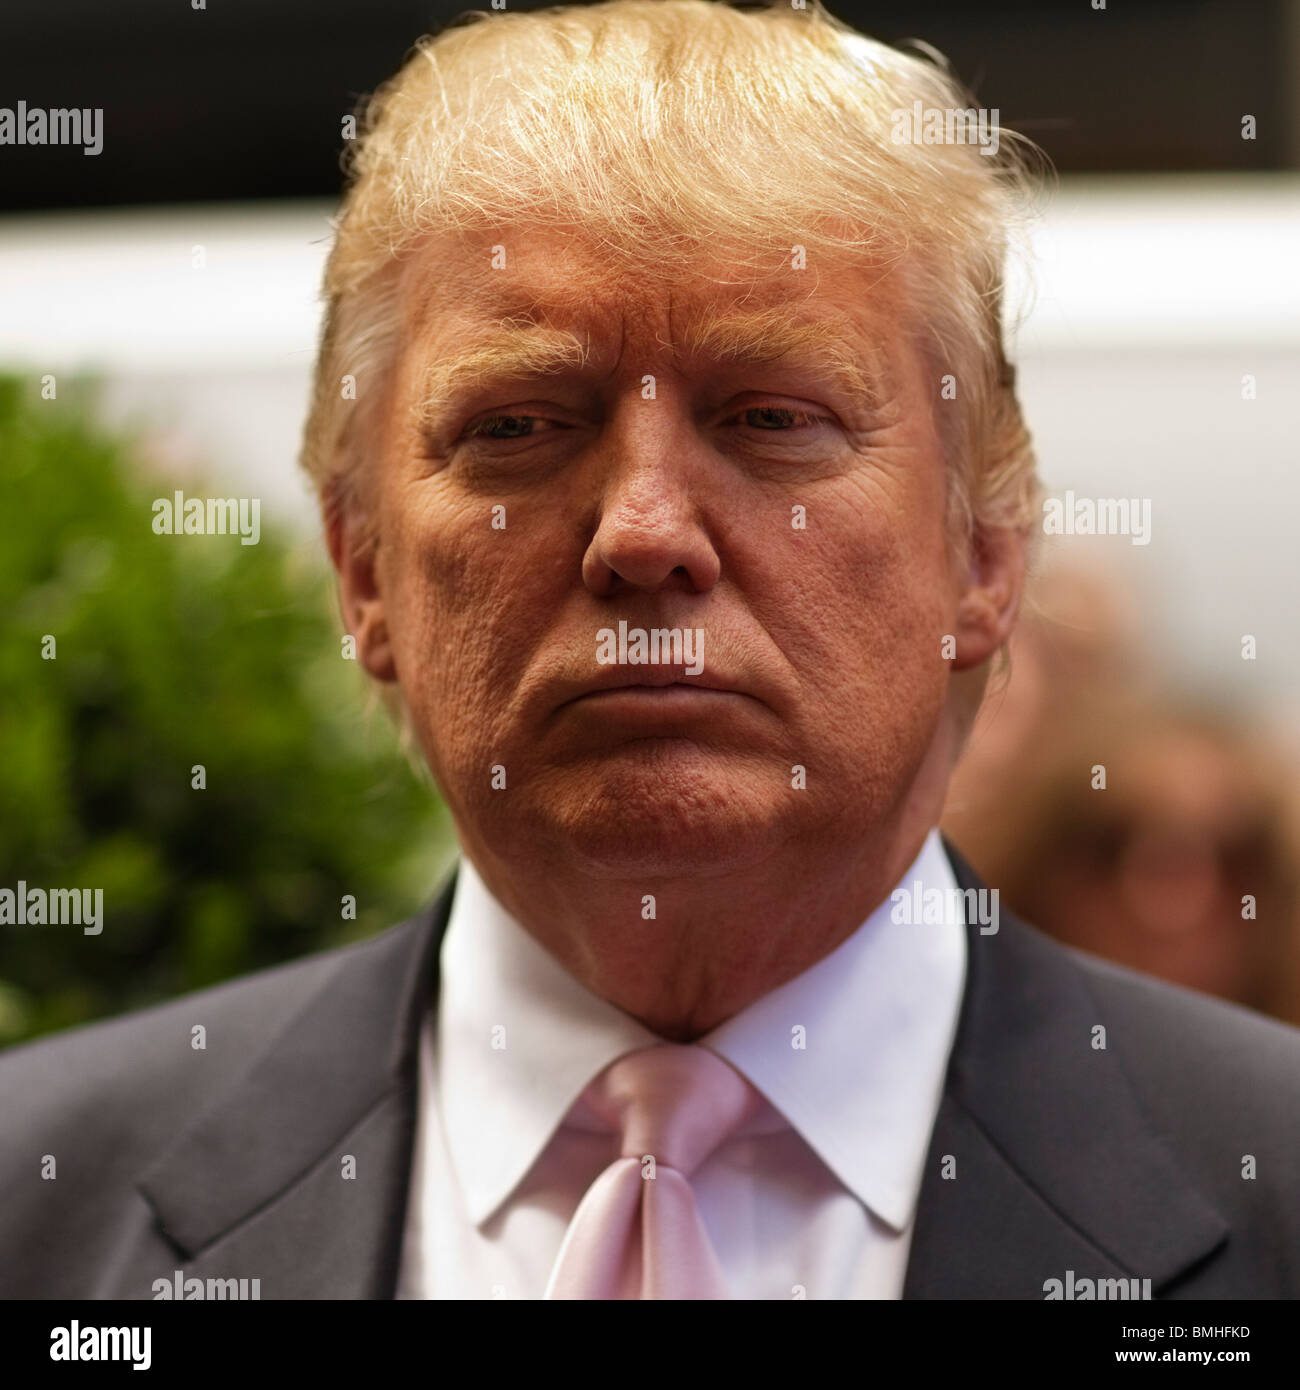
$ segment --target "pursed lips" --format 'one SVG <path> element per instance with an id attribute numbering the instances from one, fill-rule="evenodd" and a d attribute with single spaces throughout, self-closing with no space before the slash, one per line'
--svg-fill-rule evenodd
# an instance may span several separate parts
<path id="1" fill-rule="evenodd" d="M 754 698 L 727 679 L 706 673 L 695 676 L 688 674 L 681 665 L 665 665 L 647 669 L 613 671 L 595 678 L 561 704 L 571 704 L 578 701 L 620 695 L 650 698 L 657 696 L 679 698 L 692 694 L 720 696 L 728 695 Z"/>
<path id="2" fill-rule="evenodd" d="M 747 711 L 757 713 L 764 704 L 731 678 L 705 671 L 695 676 L 686 673 L 679 664 L 650 667 L 619 667 L 598 672 L 569 692 L 567 698 L 551 708 L 553 716 L 602 739 L 611 734 L 634 739 L 696 739 L 707 730 L 742 727 L 738 720 Z"/>

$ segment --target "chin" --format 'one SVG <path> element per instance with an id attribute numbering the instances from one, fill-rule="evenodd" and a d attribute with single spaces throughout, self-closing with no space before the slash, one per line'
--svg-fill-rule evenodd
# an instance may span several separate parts
<path id="1" fill-rule="evenodd" d="M 651 752 L 633 745 L 623 754 L 565 769 L 559 785 L 539 789 L 537 839 L 585 867 L 588 872 L 614 875 L 675 876 L 687 871 L 705 876 L 742 869 L 765 860 L 792 834 L 795 822 L 807 813 L 806 792 L 798 792 L 770 766 L 761 768 L 734 755 L 725 759 L 694 747 L 657 747 Z"/>

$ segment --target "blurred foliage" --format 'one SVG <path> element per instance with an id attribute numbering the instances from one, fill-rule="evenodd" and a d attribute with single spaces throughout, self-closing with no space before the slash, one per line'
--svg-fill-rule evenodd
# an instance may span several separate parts
<path id="1" fill-rule="evenodd" d="M 92 389 L 60 380 L 54 401 L 14 377 L 0 378 L 0 888 L 103 888 L 103 931 L 87 936 L 77 925 L 0 925 L 0 1045 L 162 1000 L 270 964 L 370 934 L 405 917 L 431 897 L 453 848 L 449 820 L 430 783 L 411 770 L 387 717 L 371 701 L 359 663 L 344 658 L 320 543 L 287 538 L 263 517 L 259 544 L 244 546 L 237 536 L 159 535 L 152 530 L 154 497 L 229 495 L 199 479 L 148 477 L 139 443 L 96 426 Z M 206 789 L 192 789 L 192 767 L 206 768 Z M 344 894 L 356 897 L 356 920 L 343 917 Z M 57 639 L 55 659 L 41 656 L 45 636 Z"/>

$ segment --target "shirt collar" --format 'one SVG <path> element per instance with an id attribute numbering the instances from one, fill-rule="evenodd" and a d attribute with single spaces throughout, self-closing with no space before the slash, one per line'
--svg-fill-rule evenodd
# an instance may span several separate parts
<path id="1" fill-rule="evenodd" d="M 966 934 L 955 908 L 957 885 L 937 831 L 932 831 L 897 888 L 837 950 L 699 1039 L 742 1072 L 856 1197 L 891 1227 L 901 1230 L 911 1222 L 956 1026 L 966 969 Z M 588 1083 L 618 1056 L 664 1040 L 575 980 L 497 901 L 467 858 L 462 857 L 441 955 L 436 1089 L 448 1148 L 471 1221 L 485 1222 L 531 1168 Z M 913 922 L 912 903 L 944 903 L 942 921 Z"/>
<path id="2" fill-rule="evenodd" d="M 472 1222 L 484 1222 L 528 1171 L 582 1090 L 603 1068 L 622 1054 L 663 1040 L 578 982 L 491 894 L 471 862 L 462 855 L 440 958 L 436 1092 L 440 1099 L 448 1147 Z"/>
<path id="3" fill-rule="evenodd" d="M 742 1072 L 767 1098 L 852 1193 L 889 1226 L 901 1231 L 909 1224 L 919 1195 L 933 1123 L 941 1100 L 965 982 L 967 936 L 956 896 L 960 892 L 937 830 L 933 829 L 896 889 L 847 940 L 811 968 L 762 997 L 700 1040 Z"/>

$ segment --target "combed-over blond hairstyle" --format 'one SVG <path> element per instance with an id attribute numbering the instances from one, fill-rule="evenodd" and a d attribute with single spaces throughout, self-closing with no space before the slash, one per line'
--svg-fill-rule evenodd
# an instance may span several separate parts
<path id="1" fill-rule="evenodd" d="M 974 104 L 935 56 L 913 56 L 864 37 L 818 6 L 737 9 L 716 0 L 607 0 L 529 12 L 470 12 L 438 35 L 420 40 L 405 65 L 366 105 L 324 282 L 326 313 L 301 459 L 326 509 L 360 498 L 370 420 L 399 343 L 398 267 L 425 232 L 506 230 L 521 217 L 592 236 L 615 263 L 646 275 L 683 274 L 695 253 L 725 249 L 739 269 L 774 270 L 802 245 L 809 266 L 903 264 L 933 385 L 949 470 L 949 522 L 966 538 L 974 527 L 1028 526 L 1038 498 L 1034 459 L 1004 352 L 1001 304 L 1005 254 L 1029 207 L 1031 145 L 1003 128 L 993 158 L 973 144 L 896 143 L 893 134 L 899 110 L 969 110 Z M 940 396 L 945 374 L 956 380 L 956 400 Z M 343 398 L 343 376 L 356 378 L 356 401 Z"/>

